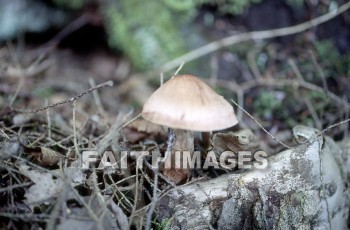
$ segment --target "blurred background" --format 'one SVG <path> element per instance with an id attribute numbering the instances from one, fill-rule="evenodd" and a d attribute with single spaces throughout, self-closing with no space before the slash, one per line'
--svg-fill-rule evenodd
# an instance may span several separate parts
<path id="1" fill-rule="evenodd" d="M 99 91 L 100 109 L 92 102 L 92 97 L 81 98 L 78 104 L 83 114 L 101 116 L 111 121 L 122 106 L 133 107 L 136 114 L 150 94 L 159 86 L 161 72 L 165 80 L 172 76 L 180 62 L 172 61 L 212 42 L 249 31 L 267 30 L 292 26 L 326 14 L 344 4 L 344 0 L 167 0 L 152 1 L 118 0 L 0 0 L 0 108 L 36 108 L 71 97 L 96 84 L 112 79 L 115 86 Z M 199 55 L 184 64 L 179 74 L 191 74 L 199 76 L 229 100 L 233 99 L 245 108 L 273 134 L 278 136 L 298 123 L 321 129 L 349 117 L 350 75 L 350 10 L 342 14 L 318 26 L 293 35 L 264 39 L 248 40 Z M 259 127 L 236 107 L 242 127 L 249 127 L 258 131 Z M 333 137 L 342 138 L 349 128 L 347 124 L 330 131 Z M 68 105 L 56 109 L 63 117 L 70 117 L 71 112 Z"/>

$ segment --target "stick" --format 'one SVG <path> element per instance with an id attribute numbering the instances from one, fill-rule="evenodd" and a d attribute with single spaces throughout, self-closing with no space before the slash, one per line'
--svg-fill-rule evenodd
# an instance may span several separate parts
<path id="1" fill-rule="evenodd" d="M 344 4 L 335 10 L 306 22 L 299 24 L 294 26 L 276 29 L 269 30 L 248 32 L 235 35 L 212 42 L 206 45 L 196 49 L 181 56 L 167 63 L 160 68 L 161 72 L 166 72 L 178 66 L 183 62 L 187 63 L 207 54 L 211 53 L 220 49 L 224 47 L 230 46 L 244 41 L 260 39 L 264 39 L 290 35 L 302 32 L 319 25 L 341 14 L 350 8 L 350 2 Z"/>
<path id="2" fill-rule="evenodd" d="M 47 109 L 55 107 L 66 103 L 70 103 L 75 101 L 83 96 L 92 92 L 95 90 L 105 87 L 109 86 L 113 86 L 113 82 L 111 81 L 107 81 L 107 82 L 100 84 L 85 91 L 81 93 L 76 96 L 50 105 L 33 110 L 27 110 L 17 109 L 13 109 L 14 112 L 23 113 L 35 113 L 43 111 Z"/>
<path id="3" fill-rule="evenodd" d="M 239 105 L 233 100 L 231 99 L 232 102 L 240 109 L 245 113 L 258 124 L 258 126 L 274 140 L 285 147 L 289 149 L 291 148 L 291 147 L 285 144 L 276 138 L 265 129 L 258 121 L 243 108 Z"/>

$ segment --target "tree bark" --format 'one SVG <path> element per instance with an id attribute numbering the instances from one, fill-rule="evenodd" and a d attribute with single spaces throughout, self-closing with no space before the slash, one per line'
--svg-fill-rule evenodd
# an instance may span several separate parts
<path id="1" fill-rule="evenodd" d="M 347 173 L 344 166 L 343 152 L 332 139 L 319 136 L 311 141 L 281 152 L 268 158 L 268 166 L 264 169 L 257 169 L 225 175 L 211 180 L 198 182 L 174 190 L 160 200 L 156 210 L 158 218 L 162 221 L 170 221 L 171 229 L 291 229 L 347 229 L 347 222 L 349 210 L 349 190 L 347 186 Z M 307 127 L 305 137 L 310 137 L 316 130 Z"/>

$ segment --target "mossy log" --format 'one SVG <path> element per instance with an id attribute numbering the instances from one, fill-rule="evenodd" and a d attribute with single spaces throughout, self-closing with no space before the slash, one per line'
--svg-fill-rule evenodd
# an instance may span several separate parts
<path id="1" fill-rule="evenodd" d="M 239 173 L 228 174 L 211 180 L 199 182 L 175 189 L 159 201 L 156 211 L 159 219 L 163 221 L 170 221 L 171 229 L 314 229 L 347 229 L 347 222 L 349 210 L 349 190 L 347 186 L 347 173 L 344 166 L 343 151 L 332 139 L 314 135 L 318 131 L 311 128 L 302 127 L 301 132 L 295 134 L 310 140 L 268 158 L 268 166 L 264 169 L 255 169 Z"/>

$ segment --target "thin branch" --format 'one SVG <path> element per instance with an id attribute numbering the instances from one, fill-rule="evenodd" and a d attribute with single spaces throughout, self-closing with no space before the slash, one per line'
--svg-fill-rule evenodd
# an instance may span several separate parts
<path id="1" fill-rule="evenodd" d="M 14 94 L 11 98 L 10 102 L 9 103 L 9 104 L 11 107 L 17 98 L 18 94 L 19 94 L 21 89 L 23 85 L 24 79 L 25 78 L 21 77 L 19 78 L 18 87 L 17 85 L 16 90 Z"/>
<path id="2" fill-rule="evenodd" d="M 346 127 L 344 127 L 344 138 L 348 138 L 349 131 L 348 126 Z M 345 110 L 344 114 L 344 118 L 347 120 L 349 119 L 350 114 L 350 110 Z M 344 95 L 343 101 L 344 99 L 344 104 L 348 103 L 348 101 L 346 97 Z"/>
<path id="3" fill-rule="evenodd" d="M 77 137 L 76 122 L 76 101 L 73 101 L 73 137 L 74 147 L 77 159 L 81 159 L 80 156 L 81 158 L 80 154 L 77 141 Z"/>
<path id="4" fill-rule="evenodd" d="M 321 132 L 316 136 L 321 135 L 327 131 L 328 131 L 333 128 L 347 123 L 350 122 L 350 119 L 345 119 L 347 120 L 344 120 L 329 126 L 321 131 Z"/>
<path id="5" fill-rule="evenodd" d="M 304 81 L 300 81 L 296 79 L 279 79 L 277 82 L 275 79 L 271 79 L 267 78 L 267 79 L 260 80 L 256 81 L 257 80 L 251 80 L 243 83 L 238 86 L 238 85 L 231 81 L 223 80 L 218 80 L 218 86 L 228 89 L 232 90 L 232 89 L 236 90 L 239 89 L 245 92 L 255 87 L 261 86 L 278 87 L 284 87 L 289 86 L 298 88 L 302 88 L 317 92 L 324 94 L 325 93 L 324 88 L 318 86 L 308 82 Z M 329 91 L 326 95 L 340 106 L 343 106 L 344 109 L 350 109 L 350 104 L 345 102 L 344 100 L 335 94 Z"/>
<path id="6" fill-rule="evenodd" d="M 315 66 L 320 78 L 321 78 L 322 83 L 324 88 L 327 93 L 329 92 L 328 87 L 328 85 L 326 81 L 326 77 L 324 72 L 319 64 L 316 59 L 315 55 L 313 51 L 309 50 L 309 51 L 311 58 L 311 59 Z"/>
<path id="7" fill-rule="evenodd" d="M 51 122 L 50 111 L 48 108 L 46 114 L 47 120 L 48 136 L 49 139 L 51 139 L 51 133 L 52 135 L 51 128 Z M 48 106 L 48 101 L 49 100 L 45 99 L 45 106 Z"/>
<path id="8" fill-rule="evenodd" d="M 248 64 L 256 80 L 260 80 L 263 79 L 262 75 L 259 70 L 259 69 L 255 60 L 255 56 L 257 52 L 257 50 L 255 49 L 253 49 L 247 53 L 247 58 Z"/>
<path id="9" fill-rule="evenodd" d="M 26 182 L 28 183 L 23 183 L 10 186 L 4 187 L 5 188 L 0 188 L 0 193 L 5 192 L 7 192 L 17 188 L 21 188 L 29 186 L 33 184 L 32 182 Z"/>
<path id="10" fill-rule="evenodd" d="M 309 97 L 308 98 L 307 96 L 303 98 L 306 105 L 314 121 L 317 128 L 318 129 L 322 129 L 322 123 Z"/>
<path id="11" fill-rule="evenodd" d="M 57 46 L 62 40 L 74 32 L 81 28 L 88 23 L 91 19 L 88 14 L 84 14 L 70 22 L 67 26 L 66 26 L 57 34 L 48 42 L 41 47 L 43 48 L 53 48 Z"/>
<path id="12" fill-rule="evenodd" d="M 258 126 L 274 140 L 283 146 L 289 149 L 291 148 L 291 147 L 285 144 L 279 140 L 267 131 L 258 121 L 243 108 L 233 100 L 231 99 L 232 102 L 240 109 L 245 113 L 252 119 L 255 121 Z"/>
<path id="13" fill-rule="evenodd" d="M 181 70 L 183 67 L 185 63 L 185 61 L 181 61 L 181 62 L 178 68 L 172 77 L 176 76 Z"/>
<path id="14" fill-rule="evenodd" d="M 100 97 L 97 91 L 93 91 L 95 92 L 91 92 L 93 93 L 93 98 L 94 96 L 95 103 L 99 112 L 102 115 L 100 116 L 104 116 L 106 113 L 101 101 Z M 90 78 L 89 81 L 90 87 L 96 87 L 96 86 L 95 82 L 93 78 Z"/>
<path id="15" fill-rule="evenodd" d="M 180 65 L 181 61 L 187 63 L 207 54 L 211 53 L 225 47 L 229 46 L 245 41 L 260 39 L 264 39 L 290 35 L 302 32 L 319 25 L 341 14 L 350 8 L 350 2 L 348 2 L 339 7 L 339 8 L 321 16 L 311 20 L 294 26 L 277 29 L 258 31 L 243 33 L 235 35 L 215 41 L 192 51 L 169 62 L 162 66 L 160 69 L 162 72 L 166 72 Z"/>
<path id="16" fill-rule="evenodd" d="M 182 62 L 188 63 L 201 57 L 208 54 L 228 46 L 232 46 L 241 42 L 260 39 L 265 39 L 279 37 L 283 36 L 296 34 L 302 32 L 326 22 L 335 17 L 341 14 L 350 8 L 350 2 L 348 2 L 339 7 L 339 8 L 321 16 L 311 20 L 294 26 L 277 29 L 258 31 L 249 32 L 238 34 L 225 38 L 215 41 L 191 51 L 165 64 L 158 69 L 149 72 L 144 74 L 144 80 L 151 80 L 157 73 L 162 72 L 167 72 L 181 65 Z M 130 88 L 134 85 L 129 83 L 140 76 L 136 75 L 131 77 L 130 76 L 129 80 L 118 86 L 117 91 L 120 95 L 130 92 Z"/>
<path id="17" fill-rule="evenodd" d="M 216 84 L 218 77 L 219 62 L 218 61 L 218 55 L 217 53 L 213 53 L 210 58 L 210 68 L 211 72 L 209 80 L 211 86 L 212 85 L 216 85 Z"/>
<path id="18" fill-rule="evenodd" d="M 122 125 L 121 129 L 122 127 L 122 129 L 129 125 L 142 116 L 142 113 L 140 113 L 134 117 Z"/>
<path id="19" fill-rule="evenodd" d="M 147 214 L 146 225 L 145 229 L 148 230 L 152 229 L 151 228 L 152 216 L 157 204 L 158 200 L 157 187 L 158 189 L 158 176 L 159 174 L 157 170 L 155 170 L 153 171 L 157 173 L 154 176 L 153 188 L 152 203 L 149 209 Z"/>
<path id="20" fill-rule="evenodd" d="M 293 59 L 288 59 L 288 63 L 291 67 L 294 73 L 297 78 L 301 83 L 305 82 L 305 81 L 295 62 Z"/>
<path id="21" fill-rule="evenodd" d="M 85 91 L 81 93 L 74 97 L 58 102 L 54 104 L 49 105 L 38 109 L 32 110 L 13 109 L 14 112 L 23 113 L 36 113 L 51 108 L 64 104 L 73 102 L 85 95 L 90 93 L 98 89 L 109 86 L 113 86 L 113 82 L 111 81 L 107 81 L 107 82 L 100 84 Z"/>

